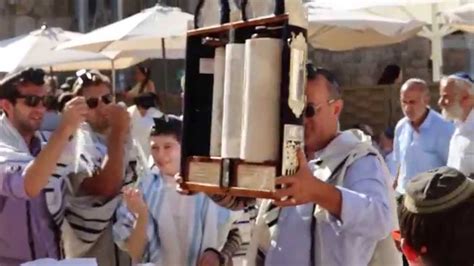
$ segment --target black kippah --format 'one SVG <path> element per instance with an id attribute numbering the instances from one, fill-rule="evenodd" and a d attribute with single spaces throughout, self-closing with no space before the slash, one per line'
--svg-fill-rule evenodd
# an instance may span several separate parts
<path id="1" fill-rule="evenodd" d="M 171 115 L 165 115 L 159 118 L 154 118 L 154 125 L 152 129 L 151 134 L 152 136 L 161 135 L 172 135 L 176 136 L 179 141 L 181 138 L 182 122 L 178 117 Z"/>

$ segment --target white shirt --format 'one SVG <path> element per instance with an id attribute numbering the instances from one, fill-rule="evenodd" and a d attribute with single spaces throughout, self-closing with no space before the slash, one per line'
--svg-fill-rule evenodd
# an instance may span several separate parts
<path id="1" fill-rule="evenodd" d="M 465 122 L 456 122 L 456 129 L 451 139 L 450 143 L 450 147 L 448 161 L 448 166 L 456 169 L 468 176 L 474 174 L 474 109 L 472 109 Z"/>

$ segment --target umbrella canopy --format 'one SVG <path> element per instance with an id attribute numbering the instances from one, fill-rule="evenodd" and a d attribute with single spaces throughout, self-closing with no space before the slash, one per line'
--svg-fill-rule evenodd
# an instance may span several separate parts
<path id="1" fill-rule="evenodd" d="M 20 36 L 5 40 L 0 42 L 0 72 L 4 72 L 11 73 L 27 67 L 36 67 L 51 68 L 55 71 L 72 71 L 81 68 L 111 69 L 111 61 L 110 57 L 115 54 L 101 54 L 89 52 L 70 50 L 55 50 L 58 44 L 83 35 L 80 33 L 65 31 L 60 28 L 50 28 L 42 25 L 41 29 Z M 146 56 L 129 54 L 122 57 L 114 62 L 116 69 L 126 68 L 136 64 L 146 59 Z"/>
<path id="2" fill-rule="evenodd" d="M 75 49 L 95 52 L 110 51 L 130 51 L 156 49 L 162 49 L 160 40 L 165 39 L 166 54 L 172 56 L 172 51 L 178 52 L 182 50 L 182 56 L 184 57 L 185 46 L 186 42 L 185 36 L 189 26 L 192 22 L 193 16 L 190 14 L 182 12 L 179 8 L 167 7 L 157 5 L 127 18 L 95 30 L 59 46 L 58 49 Z"/>
<path id="3" fill-rule="evenodd" d="M 474 32 L 474 3 L 470 3 L 472 4 L 467 4 L 451 10 L 443 12 L 441 13 L 446 21 L 446 23 L 457 29 L 462 30 L 468 32 Z"/>
<path id="4" fill-rule="evenodd" d="M 308 35 L 308 41 L 313 47 L 335 51 L 349 50 L 358 48 L 385 45 L 401 42 L 416 35 L 422 28 L 424 24 L 414 20 L 401 20 L 383 17 L 371 14 L 365 11 L 354 11 L 336 10 L 320 8 L 314 8 L 310 6 L 308 9 L 308 18 L 309 22 Z"/>
<path id="5" fill-rule="evenodd" d="M 442 41 L 443 37 L 453 32 L 454 29 L 441 21 L 440 11 L 454 8 L 460 6 L 464 0 L 360 0 L 356 1 L 350 0 L 311 0 L 310 5 L 316 7 L 329 8 L 339 10 L 364 10 L 372 14 L 387 17 L 408 20 L 417 20 L 426 23 L 419 35 L 430 39 L 432 52 L 431 56 L 433 64 L 433 78 L 436 82 L 441 78 L 442 72 Z"/>

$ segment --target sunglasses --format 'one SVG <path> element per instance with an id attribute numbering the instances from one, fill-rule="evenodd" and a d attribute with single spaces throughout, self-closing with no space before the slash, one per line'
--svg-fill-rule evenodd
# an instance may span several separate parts
<path id="1" fill-rule="evenodd" d="M 90 109 L 94 109 L 98 107 L 100 101 L 107 105 L 111 103 L 113 99 L 112 100 L 112 95 L 108 94 L 100 97 L 92 97 L 87 99 L 86 102 L 86 103 Z"/>
<path id="2" fill-rule="evenodd" d="M 307 103 L 306 108 L 305 106 L 304 114 L 306 118 L 310 118 L 316 115 L 319 111 L 323 104 L 327 103 L 329 105 L 336 101 L 337 100 L 332 99 L 327 101 L 316 105 L 312 103 Z"/>
<path id="3" fill-rule="evenodd" d="M 48 100 L 48 96 L 27 95 L 26 95 L 19 95 L 14 98 L 19 99 L 24 99 L 24 103 L 29 107 L 37 107 L 40 103 L 44 106 L 46 106 Z"/>

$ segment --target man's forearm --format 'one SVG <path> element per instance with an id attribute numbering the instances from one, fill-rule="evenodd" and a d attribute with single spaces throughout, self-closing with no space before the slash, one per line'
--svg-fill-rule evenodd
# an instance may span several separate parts
<path id="1" fill-rule="evenodd" d="M 127 135 L 123 133 L 118 133 L 112 132 L 107 141 L 107 149 L 108 153 L 103 167 L 98 174 L 84 180 L 82 187 L 87 193 L 94 195 L 101 195 L 107 197 L 114 197 L 119 191 L 123 182 L 124 170 L 124 166 L 125 144 Z"/>
<path id="2" fill-rule="evenodd" d="M 341 191 L 334 186 L 330 184 L 323 182 L 318 182 L 318 187 L 314 189 L 315 192 L 313 198 L 313 202 L 317 204 L 327 211 L 332 215 L 340 219 L 342 210 L 342 198 Z"/>
<path id="3" fill-rule="evenodd" d="M 126 248 L 128 252 L 134 263 L 140 263 L 143 255 L 147 240 L 146 231 L 147 233 L 148 215 L 143 213 L 142 215 L 138 215 L 137 219 L 131 234 L 126 242 Z"/>
<path id="4" fill-rule="evenodd" d="M 240 232 L 241 231 L 237 228 L 233 228 L 235 229 L 230 230 L 228 236 L 227 235 L 227 240 L 224 245 L 221 251 L 220 252 L 224 257 L 226 261 L 226 264 L 228 264 L 227 262 L 231 261 L 234 254 L 238 252 L 242 244 L 242 240 Z"/>
<path id="5" fill-rule="evenodd" d="M 46 145 L 30 165 L 25 169 L 24 180 L 25 191 L 28 197 L 36 197 L 48 183 L 49 178 L 55 169 L 58 161 L 68 141 L 72 131 L 67 125 L 61 125 L 52 133 L 51 137 Z"/>

